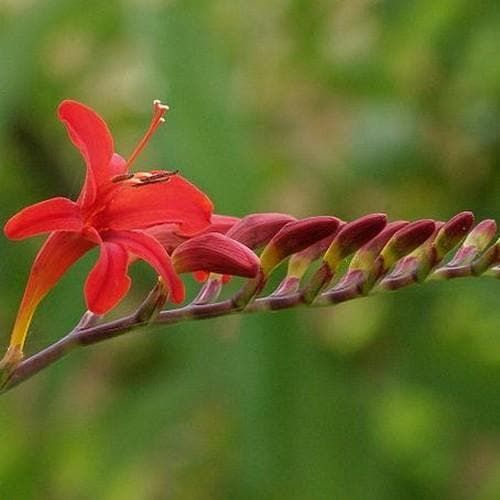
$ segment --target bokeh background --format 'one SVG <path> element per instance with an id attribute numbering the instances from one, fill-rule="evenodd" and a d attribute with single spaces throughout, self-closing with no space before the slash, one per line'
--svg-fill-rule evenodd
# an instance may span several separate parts
<path id="1" fill-rule="evenodd" d="M 316 0 L 198 0 L 0 0 L 0 222 L 27 204 L 58 195 L 77 196 L 84 166 L 54 114 L 59 101 L 70 96 L 93 106 L 109 121 L 119 152 L 128 155 L 149 121 L 152 98 L 160 98 L 172 107 L 167 122 L 138 161 L 139 168 L 178 168 L 212 197 L 219 213 L 241 215 L 258 211 L 283 211 L 299 216 L 333 214 L 349 220 L 372 211 L 386 211 L 392 219 L 430 217 L 445 220 L 464 208 L 499 221 L 500 167 L 500 11 L 498 1 L 436 0 Z M 320 310 L 303 310 L 210 320 L 132 334 L 74 353 L 0 399 L 0 497 L 7 499 L 384 499 L 463 499 L 492 500 L 500 498 L 500 333 L 499 282 L 484 278 L 430 284 Z M 41 305 L 31 331 L 29 350 L 36 351 L 65 333 L 83 313 L 82 284 L 96 253 L 81 260 Z M 0 326 L 2 346 L 6 344 L 31 261 L 42 239 L 12 242 L 0 237 Z M 117 313 L 132 309 L 155 282 L 153 271 L 139 263 L 133 268 L 134 290 Z"/>

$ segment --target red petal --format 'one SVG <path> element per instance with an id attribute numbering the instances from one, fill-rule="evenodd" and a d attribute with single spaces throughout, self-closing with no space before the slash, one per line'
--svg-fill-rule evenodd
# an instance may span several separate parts
<path id="1" fill-rule="evenodd" d="M 207 196 L 186 180 L 178 175 L 174 175 L 167 181 L 141 185 L 124 184 L 122 189 L 118 190 L 111 200 L 106 213 L 109 227 L 116 230 L 143 229 L 151 226 L 170 222 L 179 224 L 180 231 L 187 235 L 192 235 L 206 228 L 210 223 L 213 206 Z"/>
<path id="2" fill-rule="evenodd" d="M 129 290 L 131 281 L 127 274 L 128 266 L 128 253 L 126 247 L 114 242 L 104 241 L 100 246 L 100 255 L 98 260 L 94 267 L 89 274 L 85 286 L 85 293 L 88 309 L 97 314 L 103 314 L 107 312 L 119 303 Z"/>
<path id="3" fill-rule="evenodd" d="M 65 125 L 71 140 L 80 151 L 85 160 L 87 167 L 87 176 L 84 189 L 82 193 L 82 203 L 92 203 L 96 195 L 96 191 L 100 185 L 109 179 L 110 175 L 109 166 L 113 153 L 113 139 L 107 126 L 101 117 L 90 108 L 76 101 L 66 100 L 61 103 L 58 109 L 58 116 Z"/>
<path id="4" fill-rule="evenodd" d="M 179 246 L 172 254 L 172 259 L 175 269 L 179 272 L 208 271 L 223 274 L 247 277 L 255 277 L 260 267 L 260 262 L 257 256 L 246 246 L 219 233 L 208 233 L 190 239 Z"/>
<path id="5" fill-rule="evenodd" d="M 43 298 L 55 285 L 70 266 L 95 245 L 74 232 L 55 232 L 49 236 L 36 257 L 33 264 L 16 320 L 12 335 L 12 343 L 22 345 L 33 314 L 38 304 Z"/>
<path id="6" fill-rule="evenodd" d="M 110 242 L 114 242 L 125 246 L 129 252 L 148 262 L 164 280 L 171 294 L 172 302 L 179 303 L 184 300 L 184 287 L 182 282 L 174 269 L 170 258 L 166 251 L 160 243 L 152 237 L 143 232 L 137 231 L 110 231 L 106 233 L 105 240 Z"/>
<path id="7" fill-rule="evenodd" d="M 83 227 L 79 206 L 71 200 L 61 197 L 57 197 L 26 207 L 9 219 L 4 228 L 5 235 L 10 239 L 17 240 L 48 232 L 57 231 L 69 231 L 79 232 Z"/>
<path id="8" fill-rule="evenodd" d="M 180 231 L 177 224 L 171 223 L 167 223 L 165 224 L 155 225 L 146 230 L 147 234 L 151 235 L 162 244 L 169 254 L 171 254 L 173 250 L 192 235 L 186 235 Z M 235 217 L 215 214 L 213 214 L 211 218 L 211 223 L 201 233 L 215 232 L 224 234 L 241 219 Z"/>
<path id="9" fill-rule="evenodd" d="M 164 224 L 156 225 L 155 226 L 148 228 L 145 232 L 153 237 L 160 242 L 169 254 L 178 246 L 186 240 L 189 236 L 183 236 L 179 234 L 177 224 L 169 223 Z"/>

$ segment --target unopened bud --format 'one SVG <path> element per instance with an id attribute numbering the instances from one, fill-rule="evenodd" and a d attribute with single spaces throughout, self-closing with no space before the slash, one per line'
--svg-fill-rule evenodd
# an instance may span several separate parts
<path id="1" fill-rule="evenodd" d="M 207 233 L 188 240 L 177 247 L 172 254 L 172 262 L 178 273 L 200 271 L 207 271 L 222 274 L 247 277 L 251 278 L 256 276 L 260 267 L 258 257 L 246 246 L 219 233 Z"/>
<path id="2" fill-rule="evenodd" d="M 380 267 L 379 274 L 382 275 L 390 268 L 401 258 L 410 253 L 431 237 L 435 230 L 435 221 L 428 219 L 424 219 L 410 223 L 395 233 L 382 250 L 379 257 Z"/>
<path id="3" fill-rule="evenodd" d="M 487 219 L 482 221 L 474 227 L 454 256 L 446 265 L 436 270 L 432 277 L 445 279 L 462 276 L 468 276 L 479 271 L 482 265 L 478 265 L 478 270 L 474 271 L 472 265 L 475 260 L 487 247 L 495 235 L 497 227 L 495 221 L 491 219 Z"/>
<path id="4" fill-rule="evenodd" d="M 345 258 L 354 252 L 374 238 L 381 232 L 386 225 L 387 219 L 385 214 L 369 214 L 344 225 L 338 232 L 323 258 L 323 264 L 312 277 L 310 281 L 303 291 L 302 296 L 305 303 L 312 303 L 323 289 L 329 284 L 333 277 L 339 263 Z"/>
<path id="5" fill-rule="evenodd" d="M 290 215 L 277 213 L 261 213 L 259 214 L 252 214 L 243 218 L 226 233 L 227 236 L 243 244 L 249 248 L 254 249 L 269 242 L 274 235 L 284 226 L 289 223 L 297 220 Z"/>
<path id="6" fill-rule="evenodd" d="M 270 241 L 261 254 L 261 263 L 264 274 L 268 274 L 283 260 L 290 255 L 300 251 L 335 233 L 340 223 L 338 218 L 326 216 L 319 216 L 306 218 L 295 222 L 290 222 L 279 231 Z"/>
<path id="7" fill-rule="evenodd" d="M 454 248 L 469 232 L 474 222 L 474 215 L 469 211 L 465 211 L 456 215 L 443 225 L 439 230 L 433 244 L 436 254 L 436 262 L 440 262 L 446 254 Z"/>
<path id="8" fill-rule="evenodd" d="M 344 225 L 337 234 L 335 238 L 325 254 L 323 259 L 334 273 L 339 262 L 356 251 L 379 234 L 386 225 L 387 219 L 385 214 L 369 214 Z"/>
<path id="9" fill-rule="evenodd" d="M 353 298 L 354 296 L 367 294 L 372 287 L 377 277 L 377 257 L 382 249 L 396 232 L 408 224 L 406 221 L 395 221 L 387 224 L 383 230 L 376 236 L 361 247 L 354 255 L 345 276 L 341 279 L 334 289 L 329 292 L 329 298 L 331 301 L 346 300 L 346 297 Z"/>

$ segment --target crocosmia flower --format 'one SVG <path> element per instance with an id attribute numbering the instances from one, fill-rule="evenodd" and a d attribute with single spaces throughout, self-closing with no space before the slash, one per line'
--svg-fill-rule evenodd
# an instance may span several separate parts
<path id="1" fill-rule="evenodd" d="M 7 238 L 18 240 L 44 233 L 50 233 L 34 261 L 12 334 L 9 350 L 2 364 L 12 364 L 20 359 L 28 328 L 37 305 L 73 263 L 94 246 L 99 246 L 101 254 L 86 280 L 84 292 L 88 309 L 97 314 L 104 314 L 115 306 L 126 294 L 131 284 L 127 271 L 131 258 L 139 258 L 148 262 L 162 278 L 169 291 L 171 302 L 180 303 L 184 297 L 183 285 L 174 269 L 167 251 L 147 229 L 158 224 L 171 224 L 175 231 L 186 238 L 202 231 L 211 223 L 212 203 L 201 191 L 175 172 L 156 170 L 151 172 L 129 173 L 129 169 L 153 133 L 164 120 L 163 116 L 168 109 L 158 101 L 154 102 L 153 116 L 149 129 L 127 161 L 114 152 L 113 139 L 105 122 L 91 109 L 80 103 L 68 100 L 61 103 L 57 114 L 66 127 L 71 141 L 80 151 L 85 161 L 87 169 L 84 185 L 77 202 L 61 197 L 49 199 L 23 209 L 8 221 L 4 229 Z"/>

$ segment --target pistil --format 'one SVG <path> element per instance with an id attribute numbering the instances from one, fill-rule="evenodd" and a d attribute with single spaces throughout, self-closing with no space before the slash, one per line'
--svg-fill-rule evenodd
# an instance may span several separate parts
<path id="1" fill-rule="evenodd" d="M 127 162 L 126 168 L 128 170 L 142 151 L 160 125 L 165 122 L 164 116 L 169 109 L 168 105 L 164 105 L 158 100 L 153 100 L 153 114 L 151 122 L 149 127 L 145 134 L 129 158 Z"/>

